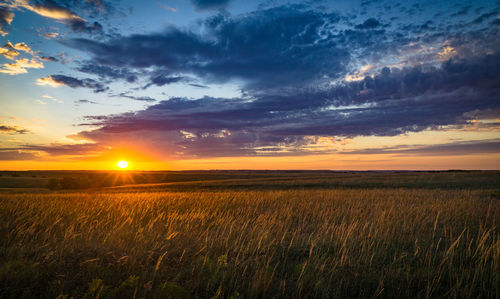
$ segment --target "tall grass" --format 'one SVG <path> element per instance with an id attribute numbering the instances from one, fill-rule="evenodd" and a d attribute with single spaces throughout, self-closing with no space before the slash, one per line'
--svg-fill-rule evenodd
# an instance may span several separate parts
<path id="1" fill-rule="evenodd" d="M 287 297 L 483 297 L 498 298 L 500 294 L 500 239 L 498 233 L 500 203 L 490 192 L 477 190 L 346 189 L 334 190 L 163 192 L 18 194 L 0 195 L 0 298 L 34 297 L 139 298 L 194 297 L 236 298 Z"/>

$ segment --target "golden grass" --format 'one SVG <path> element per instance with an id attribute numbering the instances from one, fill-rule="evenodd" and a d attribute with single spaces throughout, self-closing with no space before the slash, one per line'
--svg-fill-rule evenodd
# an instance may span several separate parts
<path id="1" fill-rule="evenodd" d="M 316 190 L 262 191 L 164 192 L 16 194 L 0 195 L 0 297 L 38 296 L 51 298 L 61 295 L 92 298 L 191 297 L 325 297 L 483 297 L 498 298 L 500 294 L 500 242 L 498 231 L 500 216 L 500 201 L 487 191 L 454 190 L 370 189 Z"/>

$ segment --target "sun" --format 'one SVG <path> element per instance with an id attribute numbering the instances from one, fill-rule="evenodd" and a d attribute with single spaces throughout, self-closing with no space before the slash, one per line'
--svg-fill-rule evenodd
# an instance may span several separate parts
<path id="1" fill-rule="evenodd" d="M 118 162 L 117 161 L 117 166 L 122 169 L 123 169 L 127 168 L 129 163 L 126 161 L 122 160 Z"/>

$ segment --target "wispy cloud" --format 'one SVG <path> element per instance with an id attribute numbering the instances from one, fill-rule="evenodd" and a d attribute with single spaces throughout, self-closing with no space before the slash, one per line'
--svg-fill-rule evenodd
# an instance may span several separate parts
<path id="1" fill-rule="evenodd" d="M 172 12 L 175 13 L 177 12 L 177 9 L 172 7 L 165 4 L 161 6 L 163 7 L 163 8 Z"/>
<path id="2" fill-rule="evenodd" d="M 5 134 L 9 135 L 18 134 L 25 134 L 30 132 L 30 131 L 26 129 L 21 127 L 3 124 L 0 124 L 0 134 Z"/>
<path id="3" fill-rule="evenodd" d="M 456 142 L 433 145 L 427 145 L 423 144 L 417 145 L 402 145 L 390 147 L 378 148 L 368 148 L 360 150 L 341 152 L 344 154 L 386 154 L 409 155 L 430 155 L 435 156 L 448 155 L 466 155 L 489 154 L 496 154 L 500 152 L 500 139 L 494 139 L 492 140 L 476 140 Z"/>
<path id="4" fill-rule="evenodd" d="M 73 31 L 90 33 L 97 32 L 102 32 L 102 26 L 97 22 L 91 23 L 70 9 L 52 0 L 41 0 L 34 3 L 27 0 L 6 0 L 5 6 L 6 5 L 12 9 L 25 9 L 47 18 L 64 21 Z M 11 15 L 11 20 L 15 16 Z"/>
<path id="5" fill-rule="evenodd" d="M 11 161 L 28 160 L 32 160 L 37 158 L 38 157 L 35 153 L 28 151 L 18 150 L 4 149 L 0 149 L 0 160 L 5 161 Z"/>
<path id="6" fill-rule="evenodd" d="M 53 75 L 37 79 L 37 85 L 54 87 L 67 86 L 73 88 L 86 88 L 93 89 L 94 92 L 97 93 L 103 92 L 109 89 L 108 87 L 104 86 L 104 84 L 92 79 L 80 79 L 69 76 L 63 75 Z"/>
<path id="7" fill-rule="evenodd" d="M 49 95 L 45 94 L 46 95 L 42 95 L 42 98 L 48 99 L 54 102 L 59 103 L 64 103 L 64 101 L 62 100 L 57 99 Z"/>

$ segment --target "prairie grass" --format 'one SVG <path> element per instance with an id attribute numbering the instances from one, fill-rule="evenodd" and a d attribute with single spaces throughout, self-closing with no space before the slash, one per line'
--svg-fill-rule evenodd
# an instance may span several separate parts
<path id="1" fill-rule="evenodd" d="M 354 297 L 479 297 L 498 298 L 500 294 L 500 242 L 498 227 L 500 220 L 500 202 L 491 191 L 478 190 L 408 189 L 399 188 L 372 189 L 242 190 L 190 192 L 105 191 L 88 193 L 79 192 L 36 194 L 0 194 L 0 298 L 36 297 L 51 298 L 185 298 L 191 297 L 212 298 L 312 297 L 319 298 Z"/>

